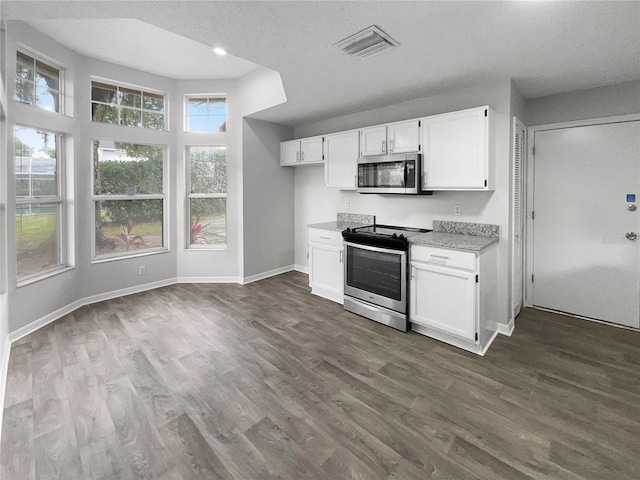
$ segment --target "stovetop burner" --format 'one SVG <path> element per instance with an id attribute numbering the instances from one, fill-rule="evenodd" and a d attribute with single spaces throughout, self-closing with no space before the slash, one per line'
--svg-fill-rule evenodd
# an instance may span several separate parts
<path id="1" fill-rule="evenodd" d="M 408 247 L 408 238 L 432 231 L 425 229 L 397 226 L 381 225 L 376 225 L 365 226 L 345 229 L 342 233 L 343 238 L 347 241 L 360 244 L 389 248 L 406 250 Z"/>

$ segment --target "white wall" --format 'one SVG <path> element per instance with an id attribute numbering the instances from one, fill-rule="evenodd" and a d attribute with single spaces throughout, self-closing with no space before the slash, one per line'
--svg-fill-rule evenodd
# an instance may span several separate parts
<path id="1" fill-rule="evenodd" d="M 394 121 L 487 105 L 493 109 L 495 125 L 495 192 L 437 192 L 430 196 L 365 195 L 323 187 L 323 166 L 304 166 L 295 168 L 295 261 L 299 267 L 308 267 L 307 251 L 308 245 L 307 224 L 335 220 L 337 212 L 375 214 L 378 223 L 427 228 L 431 227 L 434 219 L 496 224 L 500 226 L 500 241 L 498 245 L 498 269 L 499 321 L 506 324 L 510 318 L 509 309 L 509 222 L 511 82 L 507 80 L 438 95 L 377 109 L 295 127 L 295 138 L 317 135 Z M 461 205 L 461 216 L 453 216 L 453 205 Z M 348 199 L 351 208 L 346 209 L 344 203 Z M 324 206 L 328 200 L 330 207 Z"/>
<path id="2" fill-rule="evenodd" d="M 293 133 L 292 127 L 258 120 L 245 119 L 243 127 L 243 154 L 244 270 L 244 278 L 280 269 L 292 268 L 294 263 L 294 170 L 280 166 L 280 142 L 291 137 Z"/>
<path id="3" fill-rule="evenodd" d="M 523 121 L 528 126 L 541 125 L 562 122 L 640 113 L 640 81 L 607 86 L 526 100 L 526 115 Z"/>

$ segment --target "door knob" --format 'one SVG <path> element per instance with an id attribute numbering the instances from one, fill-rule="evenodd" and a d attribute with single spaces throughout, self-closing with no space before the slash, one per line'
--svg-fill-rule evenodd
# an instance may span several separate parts
<path id="1" fill-rule="evenodd" d="M 634 232 L 629 232 L 625 234 L 625 236 L 628 240 L 635 241 L 637 238 L 637 234 Z"/>

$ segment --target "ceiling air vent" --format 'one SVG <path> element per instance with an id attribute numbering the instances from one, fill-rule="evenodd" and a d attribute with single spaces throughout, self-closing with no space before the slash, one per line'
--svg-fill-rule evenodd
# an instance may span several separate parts
<path id="1" fill-rule="evenodd" d="M 376 26 L 371 26 L 363 30 L 342 40 L 335 44 L 346 53 L 361 58 L 371 57 L 400 45 L 397 41 L 392 38 Z"/>

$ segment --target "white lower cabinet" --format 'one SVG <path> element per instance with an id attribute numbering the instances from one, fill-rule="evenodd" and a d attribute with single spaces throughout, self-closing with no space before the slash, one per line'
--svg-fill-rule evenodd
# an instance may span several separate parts
<path id="1" fill-rule="evenodd" d="M 492 246 L 479 253 L 463 251 L 412 244 L 410 252 L 411 277 L 409 295 L 410 300 L 409 311 L 412 330 L 475 353 L 483 355 L 497 333 L 497 327 L 495 307 L 496 303 L 496 247 Z"/>
<path id="2" fill-rule="evenodd" d="M 344 258 L 343 241 L 341 232 L 316 229 L 309 229 L 309 282 L 312 293 L 336 302 L 343 304 L 344 280 Z"/>

